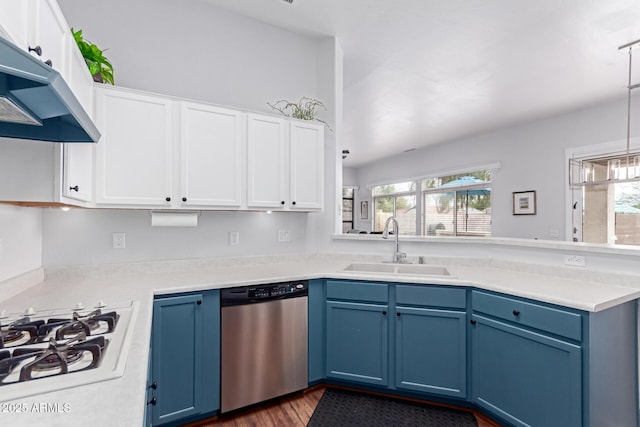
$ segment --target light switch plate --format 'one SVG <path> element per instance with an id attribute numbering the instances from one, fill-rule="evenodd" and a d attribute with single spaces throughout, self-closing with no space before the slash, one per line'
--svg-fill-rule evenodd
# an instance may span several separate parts
<path id="1" fill-rule="evenodd" d="M 229 245 L 239 245 L 240 241 L 239 240 L 239 232 L 237 231 L 233 231 L 229 232 Z"/>

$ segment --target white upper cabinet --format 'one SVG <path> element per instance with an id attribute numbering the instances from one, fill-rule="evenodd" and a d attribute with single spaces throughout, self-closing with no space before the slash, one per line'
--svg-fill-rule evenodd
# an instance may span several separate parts
<path id="1" fill-rule="evenodd" d="M 249 208 L 268 208 L 286 210 L 312 211 L 323 210 L 324 127 L 316 124 L 296 121 L 286 121 L 278 117 L 249 114 L 247 119 L 248 133 L 248 200 L 247 204 Z"/>
<path id="2" fill-rule="evenodd" d="M 249 208 L 288 208 L 288 199 L 286 193 L 286 183 L 288 168 L 288 158 L 286 150 L 286 120 L 276 117 L 253 114 L 247 114 L 247 165 L 248 185 L 247 204 Z"/>
<path id="3" fill-rule="evenodd" d="M 242 203 L 242 115 L 239 111 L 197 103 L 182 101 L 180 105 L 180 191 L 178 202 L 184 206 L 209 206 L 239 208 Z"/>
<path id="4" fill-rule="evenodd" d="M 88 114 L 92 118 L 93 106 L 93 81 L 86 64 L 74 40 L 67 22 L 56 0 L 3 0 L 0 9 L 0 26 L 3 31 L 13 42 L 36 58 L 44 62 L 50 60 L 53 68 L 58 71 Z"/>
<path id="5" fill-rule="evenodd" d="M 300 210 L 322 210 L 324 197 L 324 126 L 311 123 L 299 122 L 290 122 L 290 201 L 291 209 Z"/>
<path id="6" fill-rule="evenodd" d="M 32 2 L 33 12 L 29 15 L 34 18 L 29 27 L 31 31 L 28 37 L 29 46 L 33 48 L 37 46 L 41 49 L 41 56 L 34 51 L 30 52 L 44 62 L 51 61 L 51 66 L 61 74 L 65 81 L 69 80 L 67 63 L 68 65 L 67 57 L 71 55 L 70 42 L 71 37 L 70 30 L 56 0 L 37 0 Z"/>
<path id="7" fill-rule="evenodd" d="M 28 50 L 29 22 L 29 7 L 33 2 L 30 0 L 2 0 L 2 4 L 0 8 L 0 26 L 9 39 L 24 50 Z"/>
<path id="8" fill-rule="evenodd" d="M 84 202 L 92 202 L 93 196 L 93 144 L 72 143 L 68 143 L 63 145 L 63 182 L 62 195 L 68 198 Z"/>
<path id="9" fill-rule="evenodd" d="M 141 206 L 159 206 L 170 207 L 172 203 L 172 150 L 174 138 L 174 128 L 173 101 L 161 96 L 156 96 L 108 87 L 96 87 L 96 124 L 103 135 L 96 148 L 96 204 L 115 204 Z"/>

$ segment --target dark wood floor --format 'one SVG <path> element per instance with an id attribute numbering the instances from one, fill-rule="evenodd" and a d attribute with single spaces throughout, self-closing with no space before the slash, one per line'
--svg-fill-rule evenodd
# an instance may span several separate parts
<path id="1" fill-rule="evenodd" d="M 242 409 L 191 425 L 189 426 L 212 427 L 300 427 L 306 426 L 326 387 L 320 386 L 262 404 L 255 405 L 247 409 Z M 482 415 L 472 411 L 476 417 L 479 427 L 501 427 Z"/>

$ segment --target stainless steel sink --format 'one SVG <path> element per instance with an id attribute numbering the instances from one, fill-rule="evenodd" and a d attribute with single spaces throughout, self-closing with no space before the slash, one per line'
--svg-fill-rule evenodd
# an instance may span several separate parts
<path id="1" fill-rule="evenodd" d="M 392 274 L 397 274 L 419 276 L 445 276 L 452 277 L 446 267 L 420 264 L 404 264 L 382 263 L 352 263 L 343 270 L 346 271 L 363 273 Z"/>

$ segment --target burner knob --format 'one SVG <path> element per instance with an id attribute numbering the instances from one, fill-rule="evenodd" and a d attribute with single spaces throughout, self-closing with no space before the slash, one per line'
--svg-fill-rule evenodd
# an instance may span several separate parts
<path id="1" fill-rule="evenodd" d="M 74 311 L 81 310 L 85 308 L 83 304 L 81 303 L 83 302 L 78 302 L 77 304 L 76 302 L 74 309 L 73 309 Z"/>
<path id="2" fill-rule="evenodd" d="M 95 307 L 98 308 L 102 308 L 106 306 L 106 305 L 103 300 L 99 300 L 96 305 Z"/>
<path id="3" fill-rule="evenodd" d="M 36 312 L 34 308 L 32 307 L 30 307 L 26 309 L 24 313 L 26 315 L 34 315 Z"/>
<path id="4" fill-rule="evenodd" d="M 0 313 L 0 319 L 3 319 L 8 317 L 8 314 L 6 310 L 1 310 Z"/>

